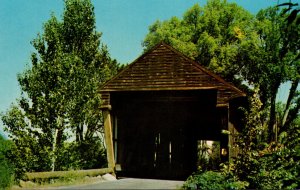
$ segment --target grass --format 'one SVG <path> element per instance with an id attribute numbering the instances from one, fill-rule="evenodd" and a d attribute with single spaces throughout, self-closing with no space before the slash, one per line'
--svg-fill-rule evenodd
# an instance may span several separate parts
<path id="1" fill-rule="evenodd" d="M 93 183 L 102 181 L 102 177 L 97 177 L 95 176 L 100 176 L 107 173 L 112 173 L 113 171 L 112 169 L 108 168 L 105 168 L 101 169 L 82 170 L 74 171 L 64 171 L 46 172 L 42 172 L 26 173 L 25 176 L 24 181 L 20 181 L 20 186 L 15 185 L 10 189 L 20 189 L 24 188 L 29 189 L 36 188 L 40 189 L 41 188 L 48 188 L 62 186 L 77 185 L 89 183 Z"/>
<path id="2" fill-rule="evenodd" d="M 94 183 L 103 181 L 103 179 L 98 177 L 77 177 L 75 178 L 60 178 L 51 180 L 48 182 L 34 183 L 30 181 L 20 183 L 21 187 L 16 185 L 12 186 L 11 190 L 26 189 L 35 189 L 52 188 L 54 187 L 65 186 L 80 185 Z"/>

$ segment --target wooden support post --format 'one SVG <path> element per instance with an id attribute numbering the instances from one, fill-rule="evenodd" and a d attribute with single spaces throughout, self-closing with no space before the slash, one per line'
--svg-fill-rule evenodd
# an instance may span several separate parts
<path id="1" fill-rule="evenodd" d="M 114 172 L 115 168 L 114 151 L 113 145 L 112 132 L 112 125 L 110 111 L 110 106 L 104 109 L 103 108 L 104 124 L 105 139 L 107 154 L 108 168 L 114 169 L 113 170 Z"/>
<path id="2" fill-rule="evenodd" d="M 221 134 L 220 145 L 220 149 L 221 161 L 224 162 L 229 161 L 229 142 L 229 135 L 227 134 Z M 229 130 L 228 126 L 229 122 L 229 108 L 227 107 L 221 107 L 223 108 L 218 108 L 220 109 L 221 117 L 221 130 Z"/>

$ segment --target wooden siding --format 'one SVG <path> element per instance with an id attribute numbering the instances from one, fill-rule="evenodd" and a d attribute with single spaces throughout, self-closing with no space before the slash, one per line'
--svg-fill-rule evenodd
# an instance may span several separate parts
<path id="1" fill-rule="evenodd" d="M 100 92 L 102 96 L 103 104 L 109 104 L 110 101 L 109 92 L 124 91 L 146 91 L 169 90 L 181 90 L 204 89 L 218 89 L 217 102 L 218 105 L 227 104 L 229 100 L 236 97 L 245 96 L 244 93 L 232 85 L 226 82 L 222 79 L 204 68 L 194 61 L 188 58 L 173 48 L 164 43 L 160 43 L 149 51 L 144 54 L 131 64 L 129 65 L 121 72 L 101 87 Z"/>

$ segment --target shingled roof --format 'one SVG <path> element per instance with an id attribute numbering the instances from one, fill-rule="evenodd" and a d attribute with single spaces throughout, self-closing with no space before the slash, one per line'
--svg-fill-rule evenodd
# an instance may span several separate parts
<path id="1" fill-rule="evenodd" d="M 106 83 L 100 88 L 100 92 L 104 99 L 109 97 L 109 92 L 124 91 L 145 91 L 168 90 L 182 90 L 205 89 L 218 89 L 217 104 L 227 104 L 229 100 L 238 97 L 245 96 L 245 94 L 237 88 L 211 72 L 204 68 L 199 64 L 181 53 L 165 43 L 161 42 L 153 48 L 141 56 L 122 70 L 122 71 Z"/>

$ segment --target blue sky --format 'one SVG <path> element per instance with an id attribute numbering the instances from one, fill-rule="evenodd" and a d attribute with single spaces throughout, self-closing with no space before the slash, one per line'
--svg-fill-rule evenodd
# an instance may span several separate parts
<path id="1" fill-rule="evenodd" d="M 29 42 L 42 30 L 43 23 L 49 19 L 52 12 L 58 17 L 62 16 L 63 6 L 63 0 L 0 0 L 0 112 L 6 111 L 9 107 L 20 95 L 20 91 L 17 80 L 17 74 L 23 71 L 26 66 L 30 64 L 30 54 L 33 50 Z M 96 21 L 97 30 L 103 32 L 102 41 L 108 46 L 111 56 L 122 63 L 130 63 L 140 55 L 142 51 L 141 43 L 148 31 L 148 27 L 155 21 L 168 19 L 173 16 L 181 17 L 186 10 L 198 2 L 202 7 L 206 2 L 206 0 L 92 0 L 95 7 Z M 262 8 L 277 4 L 277 0 L 232 0 L 229 2 L 235 2 L 249 11 L 254 14 Z M 2 130 L 2 126 L 0 122 L 0 131 Z M 280 94 L 278 96 L 285 96 Z"/>

